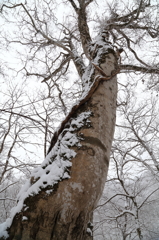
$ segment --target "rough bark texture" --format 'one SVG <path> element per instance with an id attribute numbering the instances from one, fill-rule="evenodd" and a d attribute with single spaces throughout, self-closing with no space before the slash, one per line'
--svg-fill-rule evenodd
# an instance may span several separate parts
<path id="1" fill-rule="evenodd" d="M 12 225 L 9 230 L 9 240 L 13 239 L 16 240 L 20 239 L 25 240 L 81 240 L 92 239 L 87 232 L 87 227 L 94 209 L 102 193 L 106 178 L 108 169 L 111 148 L 114 130 L 116 115 L 116 104 L 117 86 L 116 75 L 110 81 L 101 81 L 98 87 L 89 100 L 85 104 L 81 105 L 75 114 L 75 116 L 81 112 L 90 110 L 94 114 L 90 117 L 91 123 L 91 128 L 86 128 L 84 127 L 78 131 L 78 135 L 82 135 L 84 140 L 81 141 L 82 146 L 80 149 L 74 148 L 77 153 L 76 157 L 72 159 L 71 178 L 60 182 L 54 187 L 54 190 L 49 196 L 44 189 L 37 195 L 28 197 L 25 201 L 25 211 L 24 209 L 14 217 Z M 109 77 L 116 68 L 117 58 L 111 53 L 109 53 L 103 66 L 100 66 L 106 74 Z M 26 216 L 28 220 L 22 221 L 22 216 Z M 97 70 L 95 75 L 98 74 Z"/>

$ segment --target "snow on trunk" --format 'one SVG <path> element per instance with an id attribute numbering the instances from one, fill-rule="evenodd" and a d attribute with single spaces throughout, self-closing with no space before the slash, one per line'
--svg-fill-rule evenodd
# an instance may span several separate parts
<path id="1" fill-rule="evenodd" d="M 12 211 L 11 218 L 6 221 L 6 224 L 1 225 L 2 232 L 0 236 L 10 236 L 6 239 L 37 240 L 41 240 L 45 239 L 54 240 L 81 240 L 92 239 L 90 225 L 93 211 L 102 193 L 106 179 L 109 163 L 110 153 L 114 132 L 116 113 L 117 81 L 114 73 L 117 71 L 117 57 L 112 47 L 99 41 L 92 51 L 95 56 L 83 75 L 84 92 L 82 97 L 86 100 L 80 103 L 76 109 L 70 116 L 62 129 L 60 130 L 58 138 L 49 154 L 41 166 L 33 171 L 31 181 L 26 183 L 19 195 L 19 203 Z M 88 91 L 95 83 L 98 78 L 99 86 L 92 92 Z M 111 79 L 100 80 L 105 78 L 101 74 L 101 72 L 110 78 L 113 75 Z"/>

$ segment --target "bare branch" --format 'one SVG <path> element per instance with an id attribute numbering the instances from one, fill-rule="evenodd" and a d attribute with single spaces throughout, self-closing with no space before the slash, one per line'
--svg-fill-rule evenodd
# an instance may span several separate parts
<path id="1" fill-rule="evenodd" d="M 4 188 L 0 190 L 0 193 L 4 192 L 6 189 L 13 185 L 17 183 L 18 182 L 14 182 L 8 185 Z"/>
<path id="2" fill-rule="evenodd" d="M 68 54 L 65 59 L 63 59 L 59 67 L 47 77 L 45 77 L 42 81 L 42 82 L 46 82 L 47 81 L 54 76 L 56 76 L 67 63 L 69 64 L 69 63 L 71 59 L 71 58 Z"/>
<path id="3" fill-rule="evenodd" d="M 140 59 L 135 51 L 131 48 L 130 44 L 130 40 L 123 31 L 122 31 L 118 29 L 117 31 L 126 39 L 127 44 L 128 48 L 134 55 L 137 60 L 144 65 L 150 68 L 151 67 Z"/>
<path id="4" fill-rule="evenodd" d="M 83 49 L 85 54 L 88 59 L 90 58 L 89 49 L 91 41 L 92 41 L 91 38 L 89 31 L 89 28 L 87 23 L 86 8 L 92 1 L 88 1 L 87 3 L 83 3 L 85 2 L 83 1 L 78 2 L 80 3 L 80 7 L 76 12 L 78 16 L 78 26 Z M 67 0 L 72 4 L 73 4 L 73 0 Z M 72 5 L 74 8 L 76 10 L 74 6 Z"/>
<path id="5" fill-rule="evenodd" d="M 142 67 L 134 65 L 125 64 L 121 64 L 123 65 L 120 65 L 120 69 L 123 70 L 133 71 L 134 73 L 134 71 L 137 72 L 135 71 L 143 73 L 147 73 L 151 74 L 151 73 L 155 74 L 159 74 L 159 70 L 158 68 Z"/>
<path id="6" fill-rule="evenodd" d="M 77 13 L 78 13 L 78 9 L 79 10 L 74 1 L 75 0 L 67 0 L 69 1 L 76 12 Z"/>
<path id="7" fill-rule="evenodd" d="M 39 121 L 31 117 L 24 115 L 23 114 L 14 112 L 9 110 L 1 109 L 0 110 L 2 112 L 4 112 L 15 115 L 25 118 L 32 121 L 32 122 L 36 122 L 37 123 L 43 127 L 45 128 L 45 126 Z"/>
<path id="8" fill-rule="evenodd" d="M 11 198 L 7 197 L 5 198 L 0 198 L 0 201 L 10 200 L 16 202 L 18 200 Z"/>
<path id="9" fill-rule="evenodd" d="M 19 3 L 21 4 L 15 4 L 17 5 L 10 6 L 3 4 L 1 10 L 2 11 L 4 7 L 9 8 L 11 8 L 22 7 L 28 16 L 31 21 L 33 27 L 36 31 L 37 33 L 41 34 L 41 36 L 48 41 L 47 44 L 48 46 L 48 44 L 52 44 L 61 48 L 66 51 L 70 53 L 70 51 L 65 45 L 64 46 L 60 40 L 58 40 L 56 41 L 51 38 L 42 31 L 43 30 L 38 29 L 38 28 L 35 23 L 32 17 L 27 9 L 23 3 Z"/>
<path id="10" fill-rule="evenodd" d="M 118 193 L 116 194 L 111 197 L 105 202 L 104 203 L 97 206 L 96 209 L 100 207 L 102 207 L 112 200 L 113 199 L 118 196 L 122 196 L 127 197 L 132 199 L 135 197 L 130 195 L 119 193 Z"/>

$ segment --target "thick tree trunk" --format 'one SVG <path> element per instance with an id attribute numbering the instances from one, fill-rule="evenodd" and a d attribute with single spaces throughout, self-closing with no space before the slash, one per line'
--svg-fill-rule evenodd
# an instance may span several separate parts
<path id="1" fill-rule="evenodd" d="M 91 127 L 83 127 L 77 131 L 77 135 L 82 137 L 80 148 L 72 147 L 76 152 L 76 156 L 72 160 L 72 166 L 70 170 L 70 179 L 65 179 L 54 185 L 53 190 L 49 195 L 46 193 L 46 189 L 42 189 L 38 194 L 29 197 L 25 199 L 24 206 L 21 212 L 17 213 L 9 230 L 9 239 L 36 240 L 80 240 L 93 239 L 89 234 L 88 224 L 91 220 L 92 213 L 102 193 L 106 179 L 114 130 L 116 115 L 116 107 L 117 85 L 116 76 L 108 81 L 101 81 L 98 87 L 91 97 L 86 103 L 82 104 L 74 114 L 74 118 L 82 112 L 91 111 L 92 113 L 89 119 L 91 122 Z M 117 64 L 116 54 L 108 53 L 105 64 L 101 66 L 106 75 L 109 76 L 116 70 Z M 97 70 L 94 69 L 95 73 L 94 77 L 99 74 Z"/>

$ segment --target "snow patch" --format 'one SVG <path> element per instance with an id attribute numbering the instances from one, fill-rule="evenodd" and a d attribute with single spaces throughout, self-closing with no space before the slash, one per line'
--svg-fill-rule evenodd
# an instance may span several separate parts
<path id="1" fill-rule="evenodd" d="M 95 38 L 93 43 L 90 46 L 90 53 L 94 55 L 93 58 L 93 63 L 98 66 L 100 66 L 100 62 L 102 58 L 102 56 L 105 56 L 111 50 L 113 50 L 114 52 L 113 45 L 109 42 L 104 40 L 102 33 Z M 96 79 L 91 77 L 95 74 L 95 70 L 93 65 L 91 61 L 90 63 L 86 69 L 82 77 L 83 93 L 81 99 L 85 98 L 87 95 L 91 87 L 94 83 L 95 80 L 96 82 Z"/>
<path id="2" fill-rule="evenodd" d="M 25 216 L 23 216 L 22 219 L 22 221 L 27 221 L 29 219 Z"/>
<path id="3" fill-rule="evenodd" d="M 79 192 L 83 192 L 83 188 L 85 188 L 80 184 L 82 183 L 77 183 L 75 182 L 73 183 L 74 182 L 70 183 L 70 185 L 74 190 L 77 189 L 78 189 Z"/>
<path id="4" fill-rule="evenodd" d="M 25 199 L 30 196 L 33 196 L 39 193 L 42 189 L 46 189 L 46 194 L 50 195 L 53 190 L 53 186 L 64 179 L 70 178 L 69 173 L 69 168 L 72 166 L 71 159 L 76 156 L 76 152 L 72 149 L 69 148 L 75 146 L 79 147 L 81 146 L 80 142 L 83 138 L 77 135 L 76 133 L 78 129 L 85 125 L 86 126 L 90 124 L 90 120 L 88 119 L 92 113 L 89 111 L 87 112 L 83 112 L 79 114 L 76 118 L 70 120 L 68 127 L 63 129 L 63 130 L 59 136 L 57 142 L 53 148 L 46 157 L 41 166 L 35 168 L 32 172 L 31 177 L 31 181 L 27 180 L 25 184 L 20 191 L 18 195 L 18 203 L 16 207 L 12 208 L 10 216 L 4 223 L 0 224 L 0 237 L 8 238 L 8 234 L 6 229 L 11 226 L 13 218 L 17 213 L 21 212 L 22 208 L 24 208 L 24 212 L 27 208 L 24 203 Z M 73 186 L 81 191 L 81 187 L 77 184 Z M 21 221 L 27 220 L 24 215 Z M 52 189 L 47 189 L 50 187 Z"/>
<path id="5" fill-rule="evenodd" d="M 94 235 L 92 234 L 92 230 L 90 228 L 86 228 L 88 229 L 86 230 L 89 235 L 90 233 L 90 236 Z"/>

